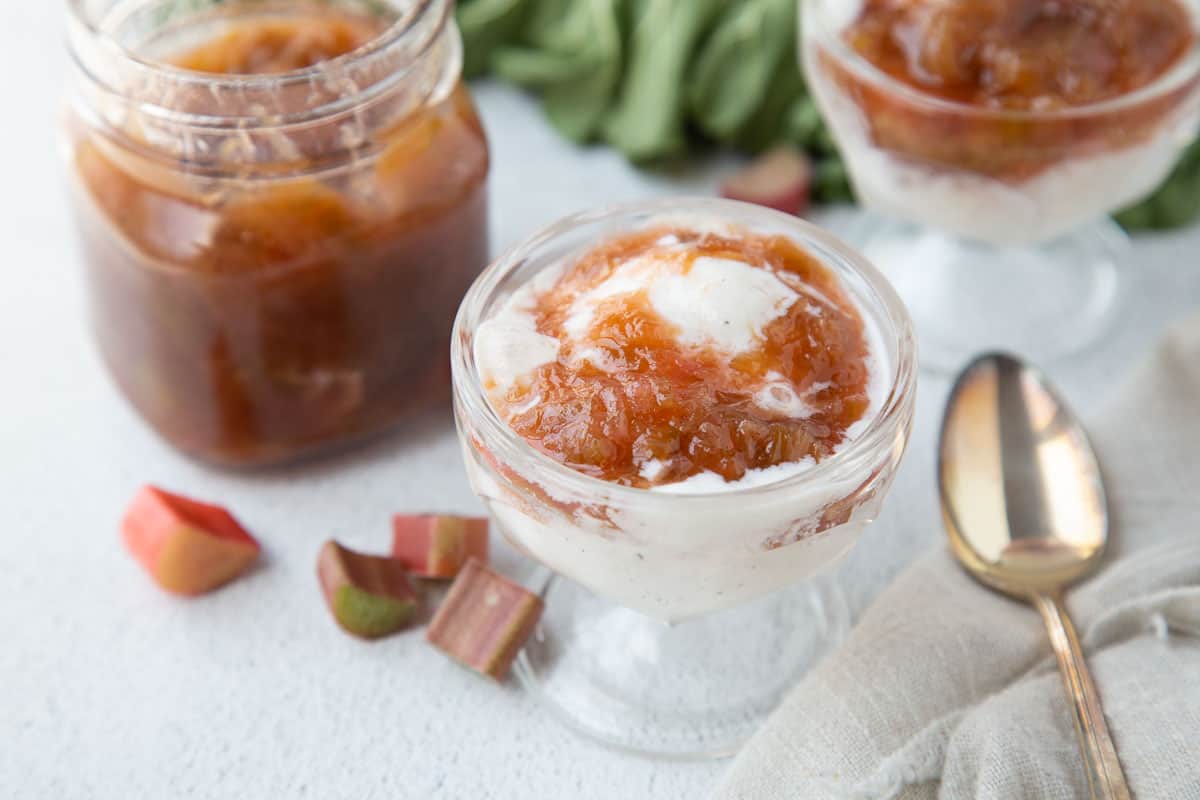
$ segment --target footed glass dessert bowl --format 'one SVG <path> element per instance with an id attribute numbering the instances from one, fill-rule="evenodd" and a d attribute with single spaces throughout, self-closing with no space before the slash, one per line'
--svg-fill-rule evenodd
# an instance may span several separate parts
<path id="1" fill-rule="evenodd" d="M 617 747 L 660 756 L 699 757 L 731 754 L 778 703 L 784 691 L 839 639 L 849 621 L 841 590 L 824 573 L 847 553 L 879 511 L 904 451 L 911 425 L 915 390 L 915 343 L 906 311 L 892 288 L 865 259 L 822 230 L 788 215 L 731 201 L 676 199 L 587 212 L 562 220 L 508 252 L 487 269 L 462 302 L 452 341 L 456 417 L 470 481 L 509 542 L 547 569 L 545 617 L 516 665 L 521 681 L 574 728 Z"/>
<path id="2" fill-rule="evenodd" d="M 842 153 L 860 202 L 875 213 L 849 238 L 890 277 L 912 313 L 921 343 L 922 364 L 939 372 L 955 371 L 974 353 L 1001 348 L 1043 363 L 1077 353 L 1102 341 L 1120 315 L 1134 275 L 1120 267 L 1128 261 L 1128 239 L 1108 215 L 1142 199 L 1161 183 L 1200 127 L 1200 54 L 1196 34 L 1198 0 L 988 0 L 951 4 L 936 0 L 810 0 L 802 3 L 801 48 L 807 81 Z"/>

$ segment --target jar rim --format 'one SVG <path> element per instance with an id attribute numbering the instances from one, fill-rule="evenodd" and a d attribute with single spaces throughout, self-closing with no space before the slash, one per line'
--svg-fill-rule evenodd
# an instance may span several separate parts
<path id="1" fill-rule="evenodd" d="M 461 303 L 452 334 L 451 355 L 455 402 L 478 429 L 484 444 L 506 465 L 533 463 L 560 488 L 584 498 L 600 495 L 620 504 L 664 504 L 684 502 L 693 507 L 707 503 L 770 497 L 873 466 L 882 447 L 892 447 L 899 432 L 910 426 L 916 390 L 916 340 L 906 307 L 885 277 L 862 255 L 825 230 L 792 215 L 746 203 L 718 198 L 677 197 L 612 205 L 570 215 L 546 227 L 501 255 L 478 278 Z M 641 216 L 677 217 L 691 213 L 704 214 L 737 223 L 785 225 L 790 235 L 836 274 L 846 290 L 852 292 L 861 309 L 889 327 L 879 331 L 885 341 L 896 342 L 887 395 L 863 431 L 832 455 L 801 472 L 773 482 L 724 491 L 687 493 L 656 492 L 603 480 L 572 469 L 535 448 L 503 421 L 486 396 L 474 352 L 473 335 L 507 278 L 538 251 L 562 236 L 582 226 Z M 844 283 L 846 274 L 857 277 L 871 292 L 865 299 Z"/>
<path id="2" fill-rule="evenodd" d="M 165 83 L 177 89 L 201 88 L 212 96 L 260 91 L 277 93 L 292 88 L 312 85 L 325 76 L 340 75 L 350 77 L 353 72 L 375 62 L 394 57 L 401 68 L 415 64 L 432 48 L 451 20 L 453 3 L 448 0 L 414 0 L 395 21 L 371 40 L 351 51 L 306 67 L 277 73 L 251 74 L 214 73 L 191 70 L 162 61 L 145 57 L 119 42 L 86 8 L 87 0 L 68 0 L 68 45 L 76 65 L 92 80 L 114 94 L 121 93 L 100 74 L 94 59 L 85 54 L 89 47 L 98 48 L 94 58 L 104 59 L 145 82 Z M 144 112 L 177 115 L 191 119 L 196 125 L 261 120 L 265 124 L 276 127 L 341 113 L 393 87 L 407 77 L 404 68 L 383 69 L 378 79 L 368 81 L 354 93 L 291 113 L 271 114 L 267 120 L 259 113 L 197 114 L 177 109 L 162 101 L 139 103 Z"/>

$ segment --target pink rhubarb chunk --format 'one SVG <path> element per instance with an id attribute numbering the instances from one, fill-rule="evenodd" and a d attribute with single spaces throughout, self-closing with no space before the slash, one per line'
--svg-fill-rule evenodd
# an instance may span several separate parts
<path id="1" fill-rule="evenodd" d="M 808 209 L 812 169 L 810 161 L 802 152 L 790 147 L 779 147 L 765 153 L 740 172 L 729 178 L 722 187 L 721 194 L 725 198 L 752 203 L 796 215 L 802 214 Z"/>
<path id="2" fill-rule="evenodd" d="M 418 605 L 418 598 L 407 578 L 404 566 L 396 559 L 357 553 L 330 539 L 325 543 L 318 556 L 317 573 L 325 600 L 336 621 L 345 631 L 365 639 L 375 639 L 392 634 L 408 626 L 413 619 Z"/>
<path id="3" fill-rule="evenodd" d="M 122 537 L 125 545 L 151 576 L 164 590 L 181 595 L 196 595 L 206 593 L 230 581 L 246 570 L 260 554 L 260 545 L 225 508 L 173 494 L 152 486 L 141 488 L 128 508 L 121 526 Z"/>
<path id="4" fill-rule="evenodd" d="M 459 662 L 479 673 L 497 680 L 504 680 L 517 655 L 534 630 L 545 606 L 540 597 L 473 559 L 468 562 L 452 585 L 447 596 L 428 627 L 426 636 L 428 641 Z"/>
<path id="5" fill-rule="evenodd" d="M 488 520 L 484 518 L 468 518 L 449 515 L 422 514 L 418 515 L 396 515 L 393 519 L 393 557 L 402 562 L 411 573 L 426 578 L 454 578 L 471 557 L 487 564 L 489 551 L 488 536 Z"/>

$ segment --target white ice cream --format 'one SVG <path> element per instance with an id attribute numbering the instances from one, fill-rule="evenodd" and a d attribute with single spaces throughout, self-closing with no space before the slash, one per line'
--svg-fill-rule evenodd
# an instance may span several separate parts
<path id="1" fill-rule="evenodd" d="M 787 586 L 832 566 L 851 550 L 865 526 L 876 517 L 899 453 L 881 452 L 883 469 L 874 475 L 873 491 L 864 491 L 849 520 L 822 530 L 821 514 L 828 505 L 851 495 L 865 480 L 864 473 L 846 471 L 816 486 L 805 486 L 751 498 L 645 493 L 650 502 L 635 506 L 599 487 L 592 502 L 605 509 L 612 524 L 589 515 L 585 509 L 569 506 L 570 512 L 544 504 L 527 495 L 519 495 L 469 448 L 463 451 L 474 491 L 485 501 L 499 528 L 515 546 L 557 572 L 622 605 L 666 621 L 677 621 L 746 601 Z M 698 476 L 675 486 L 706 492 L 719 487 L 702 484 L 721 480 L 716 476 Z M 790 464 L 761 471 L 764 482 L 775 482 L 792 468 Z"/>
<path id="2" fill-rule="evenodd" d="M 728 501 L 721 494 L 771 486 L 814 468 L 812 459 L 750 471 L 736 483 L 709 472 L 644 491 L 598 482 L 584 505 L 537 478 L 536 466 L 522 472 L 522 479 L 537 483 L 555 503 L 548 503 L 509 482 L 468 445 L 464 450 L 472 484 L 512 542 L 554 570 L 617 602 L 663 619 L 676 620 L 747 600 L 801 579 L 833 563 L 849 551 L 865 524 L 874 517 L 893 472 L 900 450 L 885 442 L 872 463 L 834 469 L 820 482 Z M 819 302 L 765 270 L 727 259 L 699 258 L 686 273 L 644 256 L 620 266 L 607 280 L 575 298 L 565 328 L 571 339 L 584 340 L 594 316 L 608 300 L 644 290 L 656 312 L 677 327 L 680 338 L 733 355 L 755 348 L 766 326 L 802 301 L 816 313 L 825 312 Z M 476 332 L 475 356 L 484 383 L 506 390 L 538 366 L 558 359 L 560 342 L 537 332 L 531 312 L 537 296 L 563 273 L 551 268 L 510 297 Z M 851 438 L 862 431 L 882 406 L 892 379 L 887 351 L 869 315 L 865 314 L 871 355 L 871 406 L 865 418 L 849 432 Z M 800 416 L 811 412 L 811 404 L 779 373 L 770 373 L 756 399 L 765 408 Z M 849 518 L 834 525 L 824 519 L 827 508 L 850 497 Z M 652 481 L 666 465 L 652 459 L 640 464 L 640 474 Z M 604 353 L 585 351 L 583 355 L 602 368 Z"/>
<path id="3" fill-rule="evenodd" d="M 751 350 L 761 341 L 766 325 L 785 315 L 800 295 L 766 270 L 756 269 L 738 261 L 703 257 L 696 260 L 686 274 L 668 275 L 653 282 L 650 297 L 655 310 L 679 329 L 683 341 L 688 344 L 712 346 L 733 355 Z"/>

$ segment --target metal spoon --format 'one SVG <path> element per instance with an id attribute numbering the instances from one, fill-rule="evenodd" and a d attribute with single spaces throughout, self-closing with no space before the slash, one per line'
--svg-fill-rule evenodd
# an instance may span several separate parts
<path id="1" fill-rule="evenodd" d="M 966 367 L 954 386 L 943 421 L 939 449 L 939 487 L 944 520 L 954 554 L 974 577 L 994 589 L 1033 603 L 1044 620 L 1073 709 L 1074 720 L 1092 797 L 1123 800 L 1131 796 L 1077 637 L 1063 603 L 1063 591 L 1097 567 L 1107 542 L 1108 520 L 1104 490 L 1097 462 L 1083 429 L 1040 372 L 1010 356 L 993 354 L 978 358 Z"/>

